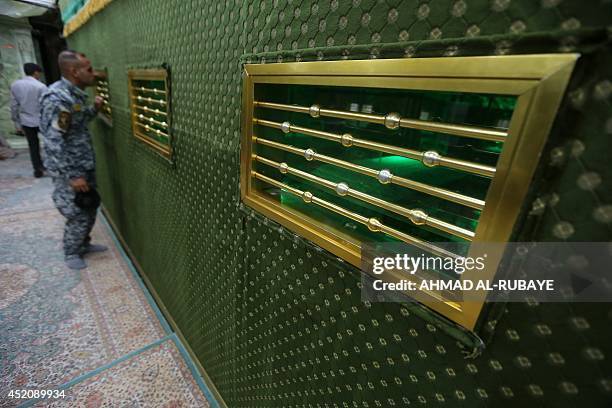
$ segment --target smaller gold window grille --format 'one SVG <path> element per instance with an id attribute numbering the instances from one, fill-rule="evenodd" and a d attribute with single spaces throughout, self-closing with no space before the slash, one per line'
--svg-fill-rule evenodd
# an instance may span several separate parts
<path id="1" fill-rule="evenodd" d="M 134 136 L 154 149 L 165 157 L 170 158 L 172 153 L 170 127 L 170 102 L 167 70 L 161 69 L 149 69 L 145 70 L 128 70 L 132 128 Z"/>
<path id="2" fill-rule="evenodd" d="M 95 73 L 96 82 L 95 89 L 95 96 L 99 96 L 103 99 L 103 103 L 102 107 L 99 112 L 98 115 L 104 122 L 110 126 L 112 126 L 112 108 L 111 108 L 109 91 L 108 74 L 106 69 L 102 70 L 96 70 Z"/>

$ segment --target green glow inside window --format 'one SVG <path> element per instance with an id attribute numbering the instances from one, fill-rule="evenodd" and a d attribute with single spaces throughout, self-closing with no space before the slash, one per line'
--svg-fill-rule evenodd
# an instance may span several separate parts
<path id="1" fill-rule="evenodd" d="M 402 118 L 496 129 L 506 132 L 516 103 L 516 97 L 499 95 L 379 89 L 363 89 L 323 86 L 262 84 L 255 87 L 254 100 L 288 105 L 309 106 L 316 103 L 327 109 L 377 115 L 398 112 Z M 416 129 L 405 128 L 389 129 L 382 125 L 355 120 L 311 116 L 303 113 L 256 107 L 254 113 L 256 118 L 278 123 L 289 121 L 292 125 L 340 135 L 348 133 L 355 138 L 422 152 L 434 151 L 443 156 L 495 167 L 503 146 L 502 142 L 483 140 Z M 336 141 L 311 136 L 298 132 L 285 133 L 280 129 L 263 125 L 255 125 L 253 132 L 256 137 L 292 146 L 301 149 L 312 149 L 316 152 L 378 171 L 389 170 L 394 176 L 416 181 L 481 200 L 485 199 L 492 177 L 441 166 L 430 167 L 417 159 L 355 146 L 346 147 Z M 405 208 L 422 210 L 428 215 L 472 232 L 476 229 L 481 210 L 472 208 L 391 183 L 382 185 L 376 178 L 317 160 L 308 161 L 302 156 L 258 143 L 257 154 L 279 163 L 283 162 L 294 168 L 336 183 L 344 182 L 351 188 Z M 333 190 L 291 174 L 282 174 L 274 167 L 259 162 L 254 165 L 256 171 L 296 188 L 309 191 L 316 196 L 367 217 L 375 217 L 384 224 L 429 242 L 464 241 L 461 237 L 428 226 L 416 225 L 408 219 L 391 211 L 353 197 L 340 196 Z M 364 225 L 322 208 L 313 208 L 301 198 L 285 190 L 257 181 L 258 187 L 287 207 L 311 214 L 315 211 L 315 218 L 340 230 L 348 229 L 362 241 L 398 240 L 393 237 L 381 235 L 371 231 Z"/>

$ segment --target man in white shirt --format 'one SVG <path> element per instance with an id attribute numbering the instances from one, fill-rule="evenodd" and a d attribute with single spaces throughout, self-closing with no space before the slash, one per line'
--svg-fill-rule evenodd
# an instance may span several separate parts
<path id="1" fill-rule="evenodd" d="M 44 166 L 41 159 L 38 135 L 39 130 L 40 108 L 39 100 L 41 96 L 47 89 L 46 85 L 39 81 L 42 71 L 39 65 L 32 63 L 25 63 L 24 70 L 26 76 L 21 79 L 15 81 L 11 86 L 11 116 L 17 130 L 22 130 L 27 138 L 31 160 L 34 171 L 34 176 L 38 178 L 43 176 Z"/>

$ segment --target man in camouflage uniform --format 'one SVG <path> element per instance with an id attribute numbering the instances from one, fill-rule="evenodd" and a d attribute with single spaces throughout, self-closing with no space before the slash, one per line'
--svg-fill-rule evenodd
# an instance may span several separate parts
<path id="1" fill-rule="evenodd" d="M 82 256 L 86 253 L 106 251 L 104 246 L 91 244 L 89 235 L 95 222 L 96 208 L 81 208 L 75 204 L 75 193 L 86 192 L 96 187 L 95 170 L 95 159 L 87 122 L 93 118 L 102 105 L 102 99 L 97 96 L 94 106 L 86 106 L 88 94 L 83 89 L 96 83 L 91 63 L 83 54 L 72 51 L 63 51 L 59 56 L 58 60 L 62 78 L 50 86 L 41 98 L 41 112 L 40 129 L 45 142 L 45 166 L 53 178 L 54 191 L 53 200 L 60 213 L 66 218 L 63 242 L 66 265 L 72 269 L 82 269 L 87 266 Z"/>

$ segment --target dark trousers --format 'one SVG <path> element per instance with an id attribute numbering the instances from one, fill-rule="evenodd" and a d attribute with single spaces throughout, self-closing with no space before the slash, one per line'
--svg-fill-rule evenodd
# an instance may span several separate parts
<path id="1" fill-rule="evenodd" d="M 38 135 L 39 127 L 33 127 L 21 126 L 24 132 L 28 142 L 30 156 L 34 172 L 43 172 L 44 168 L 41 158 L 40 151 Z"/>
<path id="2" fill-rule="evenodd" d="M 95 222 L 97 213 L 96 209 L 83 209 L 77 206 L 74 201 L 75 197 L 75 192 L 70 185 L 68 179 L 61 177 L 53 177 L 53 181 L 54 189 L 52 197 L 57 209 L 66 219 L 63 241 L 65 258 L 80 255 L 91 239 L 90 234 Z M 94 170 L 86 173 L 86 180 L 90 188 L 96 188 L 96 182 Z"/>

